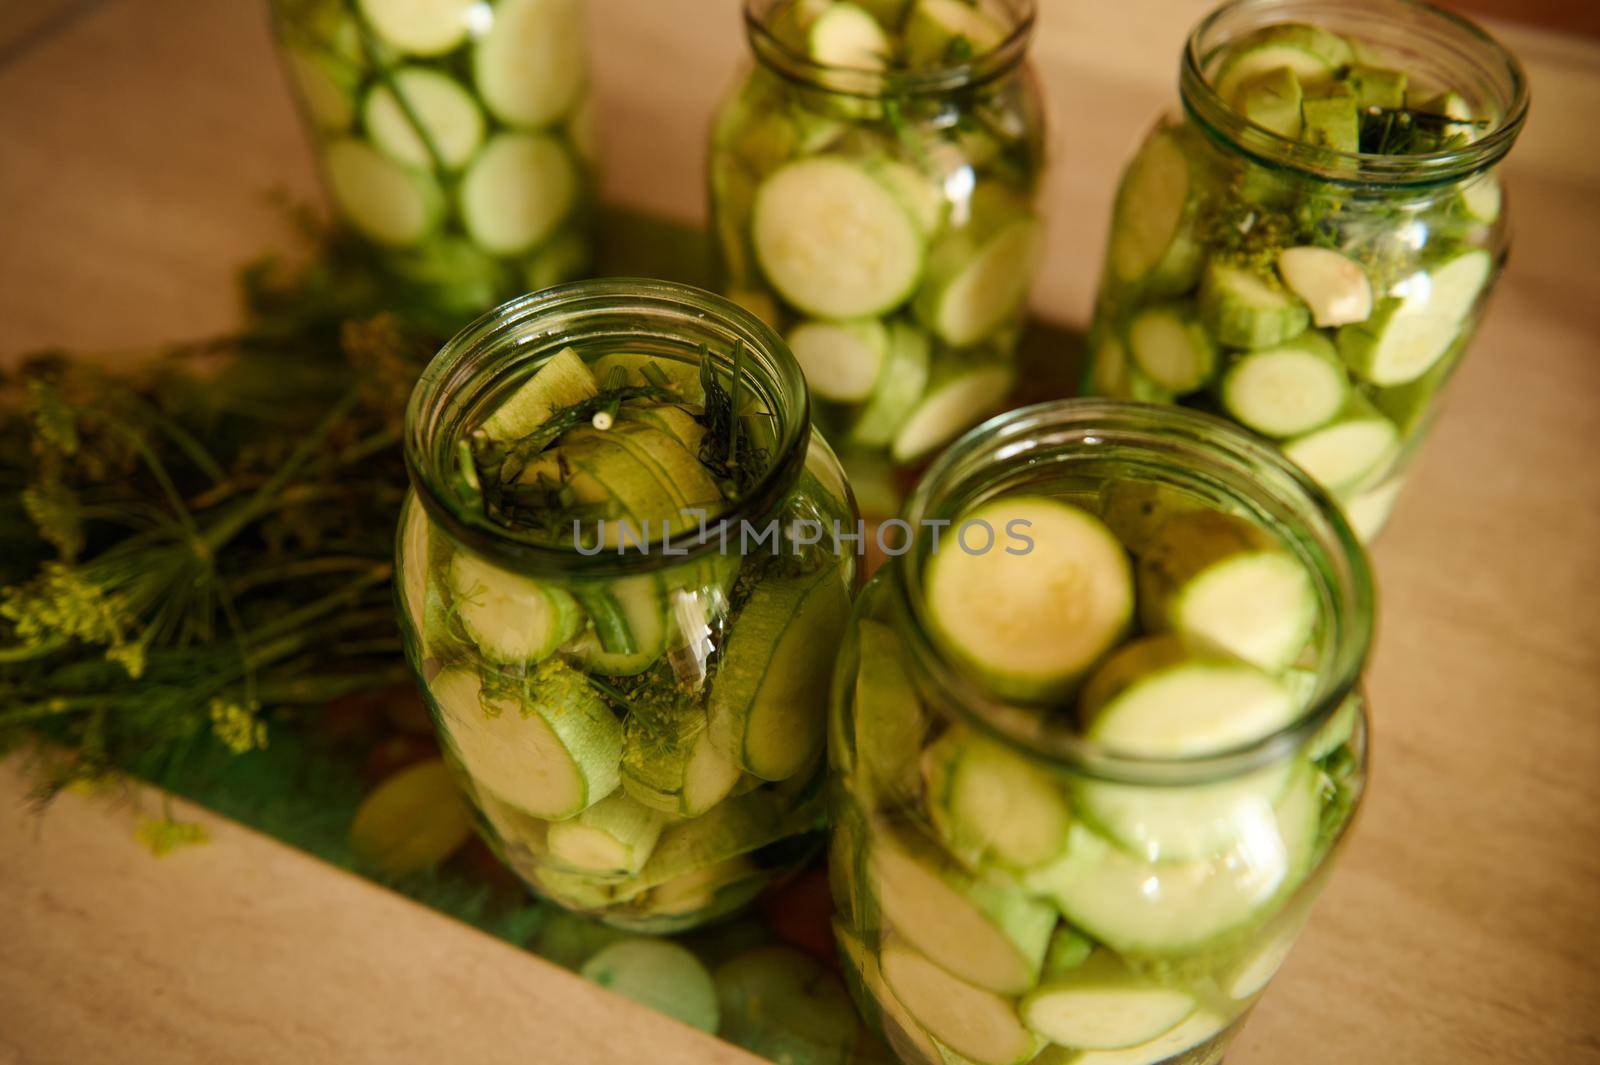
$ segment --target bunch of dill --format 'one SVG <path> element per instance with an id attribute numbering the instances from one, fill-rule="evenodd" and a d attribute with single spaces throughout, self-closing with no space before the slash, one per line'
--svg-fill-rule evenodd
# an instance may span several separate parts
<path id="1" fill-rule="evenodd" d="M 42 735 L 61 756 L 44 760 L 39 797 L 116 767 L 168 765 L 207 745 L 240 755 L 269 743 L 276 727 L 339 696 L 407 681 L 390 587 L 395 521 L 407 485 L 399 448 L 405 397 L 439 334 L 393 314 L 371 274 L 334 243 L 323 243 L 309 265 L 289 269 L 269 261 L 246 270 L 247 325 L 235 335 L 159 351 L 130 373 L 114 373 L 66 352 L 35 356 L 0 380 L 0 751 Z"/>

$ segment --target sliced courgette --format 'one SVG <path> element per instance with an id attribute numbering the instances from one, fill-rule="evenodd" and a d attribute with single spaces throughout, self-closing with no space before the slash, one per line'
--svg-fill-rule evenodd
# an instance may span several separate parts
<path id="1" fill-rule="evenodd" d="M 565 348 L 542 364 L 538 371 L 508 396 L 482 424 L 481 430 L 491 440 L 508 441 L 529 435 L 542 426 L 554 410 L 580 402 L 596 395 L 598 390 L 595 377 L 574 349 Z"/>
<path id="2" fill-rule="evenodd" d="M 441 55 L 452 50 L 465 40 L 472 25 L 471 9 L 476 5 L 474 0 L 359 0 L 360 9 L 365 21 L 384 42 L 403 52 L 423 56 Z"/>
<path id="3" fill-rule="evenodd" d="M 1241 424 L 1267 436 L 1283 438 L 1304 434 L 1329 422 L 1344 408 L 1349 390 L 1348 373 L 1333 344 L 1317 331 L 1308 330 L 1300 336 L 1275 347 L 1247 353 L 1233 361 L 1223 378 L 1220 392 L 1224 408 Z"/>
<path id="4" fill-rule="evenodd" d="M 954 347 L 966 347 L 982 342 L 1015 318 L 1025 300 L 1043 248 L 1043 228 L 1037 219 L 1027 214 L 1013 215 L 1007 221 L 957 230 L 935 245 L 929 257 L 926 279 L 913 304 L 919 317 L 946 343 Z"/>
<path id="5" fill-rule="evenodd" d="M 1282 670 L 1298 656 L 1311 635 L 1318 614 L 1315 590 L 1306 569 L 1269 534 L 1245 519 L 1206 508 L 1169 517 L 1141 551 L 1138 570 L 1141 616 L 1147 630 L 1156 631 L 1171 629 L 1271 672 Z"/>
<path id="6" fill-rule="evenodd" d="M 931 623 L 940 642 L 967 667 L 1009 698 L 1050 699 L 1065 693 L 1126 632 L 1133 609 L 1133 578 L 1124 548 L 1097 518 L 1078 508 L 1041 496 L 1004 496 L 967 513 L 954 526 L 956 542 L 949 542 L 929 561 L 926 596 Z"/>
<path id="7" fill-rule="evenodd" d="M 1009 869 L 1026 870 L 1055 860 L 1064 849 L 1071 816 L 1061 784 L 1024 757 L 963 727 L 951 728 L 924 752 L 922 762 L 930 819 L 950 852 L 974 870 L 991 861 Z"/>
<path id="8" fill-rule="evenodd" d="M 1260 349 L 1278 345 L 1300 334 L 1310 322 L 1310 312 L 1299 298 L 1270 278 L 1243 268 L 1213 261 L 1207 268 L 1201 286 L 1199 303 L 1201 316 L 1211 334 L 1220 343 L 1233 348 Z"/>
<path id="9" fill-rule="evenodd" d="M 583 624 L 583 613 L 568 591 L 552 582 L 537 580 L 505 571 L 468 552 L 458 551 L 451 560 L 449 574 L 451 599 L 457 619 L 487 661 L 509 666 L 542 662 L 578 632 Z"/>
<path id="10" fill-rule="evenodd" d="M 368 94 L 363 105 L 363 121 L 368 134 L 379 149 L 403 165 L 428 168 L 436 163 L 455 170 L 471 160 L 484 138 L 484 115 L 471 95 L 449 76 L 424 66 L 406 66 L 393 71 L 388 79 L 376 85 Z"/>
<path id="11" fill-rule="evenodd" d="M 689 703 L 644 714 L 632 713 L 626 722 L 621 757 L 621 782 L 627 794 L 643 805 L 662 812 L 689 817 L 698 817 L 727 797 L 740 778 L 740 768 L 711 741 L 705 711 Z"/>
<path id="12" fill-rule="evenodd" d="M 1148 1043 L 1176 1027 L 1198 1008 L 1195 994 L 1180 988 L 1166 986 L 1132 972 L 1114 952 L 1098 949 L 1086 961 L 1064 973 L 1050 976 L 1020 1001 L 1019 1014 L 1030 1030 L 1055 1043 L 1085 1049 L 1120 1049 Z"/>
<path id="13" fill-rule="evenodd" d="M 1468 249 L 1446 258 L 1426 270 L 1418 271 L 1395 288 L 1401 294 L 1382 300 L 1368 320 L 1341 328 L 1338 337 L 1339 352 L 1358 375 L 1380 388 L 1406 383 L 1420 377 L 1441 360 L 1464 331 L 1464 324 L 1490 280 L 1493 264 L 1490 254 L 1482 249 Z"/>
<path id="14" fill-rule="evenodd" d="M 1188 157 L 1173 133 L 1163 129 L 1153 134 L 1129 166 L 1117 196 L 1109 254 L 1112 274 L 1124 284 L 1139 284 L 1155 294 L 1180 294 L 1192 288 L 1199 275 L 1204 255 L 1193 233 L 1194 193 Z"/>
<path id="15" fill-rule="evenodd" d="M 619 765 L 622 753 L 622 727 L 603 700 L 581 674 L 552 662 L 541 668 L 521 699 L 485 692 L 477 672 L 459 668 L 445 670 L 431 681 L 427 691 L 437 707 L 444 737 L 475 784 L 528 815 L 557 821 L 574 816 L 614 791 L 620 780 Z"/>
<path id="16" fill-rule="evenodd" d="M 507 125 L 526 128 L 545 128 L 565 116 L 579 99 L 584 86 L 586 58 L 582 6 L 577 0 L 502 0 L 494 6 L 492 25 L 475 47 L 472 65 L 480 95 L 493 114 Z"/>
<path id="17" fill-rule="evenodd" d="M 897 943 L 884 948 L 880 960 L 886 985 L 921 1027 L 940 1043 L 978 1065 L 1017 1065 L 1033 1057 L 1042 1043 L 1021 1023 L 1011 1001 L 992 991 L 966 983 L 915 950 Z"/>
<path id="18" fill-rule="evenodd" d="M 1315 845 L 1320 805 L 1316 775 L 1303 768 L 1295 774 L 1276 807 L 1275 830 L 1241 843 L 1237 852 L 1221 858 L 1187 862 L 1153 863 L 1127 853 L 1080 821 L 1073 824 L 1065 857 L 1052 865 L 1028 875 L 1026 886 L 1051 898 L 1073 925 L 1113 950 L 1128 954 L 1168 957 L 1190 953 L 1224 943 L 1267 918 L 1304 878 Z"/>
<path id="19" fill-rule="evenodd" d="M 927 717 L 903 662 L 904 651 L 898 635 L 887 625 L 864 617 L 858 624 L 858 670 L 855 683 L 853 708 L 856 771 L 865 783 L 892 800 L 904 800 L 916 794 L 920 784 L 918 757 Z"/>
<path id="20" fill-rule="evenodd" d="M 1188 302 L 1155 304 L 1139 312 L 1128 324 L 1127 347 L 1135 366 L 1150 380 L 1164 390 L 1178 396 L 1198 390 L 1208 383 L 1215 372 L 1218 360 L 1216 345 Z"/>
<path id="21" fill-rule="evenodd" d="M 1086 736 L 1119 752 L 1143 758 L 1186 758 L 1216 754 L 1241 747 L 1281 730 L 1292 722 L 1301 709 L 1286 686 L 1278 679 L 1235 659 L 1191 649 L 1178 637 L 1164 634 L 1128 642 L 1111 655 L 1087 682 L 1079 701 L 1079 713 Z"/>
<path id="22" fill-rule="evenodd" d="M 576 818 L 552 824 L 547 832 L 547 844 L 552 858 L 568 867 L 595 874 L 636 874 L 649 858 L 661 833 L 664 820 L 659 812 L 641 804 L 619 790 L 580 813 Z"/>
<path id="23" fill-rule="evenodd" d="M 557 230 L 576 204 L 580 189 L 580 175 L 569 152 L 558 139 L 543 134 L 499 133 L 482 149 L 462 179 L 458 194 L 462 221 L 470 237 L 481 247 L 497 255 L 514 255 L 531 250 Z"/>
<path id="24" fill-rule="evenodd" d="M 1338 68 L 1353 60 L 1353 49 L 1345 39 L 1321 27 L 1298 23 L 1284 23 L 1263 27 L 1232 44 L 1212 80 L 1219 96 L 1236 107 L 1242 90 L 1260 76 L 1283 67 L 1292 71 L 1306 89 L 1319 89 L 1331 83 Z"/>
<path id="25" fill-rule="evenodd" d="M 758 190 L 752 217 L 752 240 L 762 272 L 785 300 L 806 314 L 819 318 L 850 319 L 884 315 L 909 299 L 921 276 L 925 257 L 924 238 L 916 221 L 894 193 L 858 161 L 839 156 L 817 156 L 786 164 L 769 176 Z"/>
<path id="26" fill-rule="evenodd" d="M 849 613 L 849 599 L 837 567 L 830 566 L 804 577 L 769 577 L 758 584 L 734 620 L 709 699 L 711 735 L 718 748 L 752 774 L 770 781 L 786 780 L 807 765 L 824 738 L 825 703 L 835 646 L 829 636 L 840 631 Z"/>
<path id="27" fill-rule="evenodd" d="M 890 343 L 889 332 L 880 319 L 868 318 L 849 321 L 831 322 L 811 320 L 802 321 L 789 332 L 787 339 L 791 350 L 805 375 L 808 388 L 817 398 L 840 403 L 859 403 L 872 396 L 888 359 Z"/>
<path id="28" fill-rule="evenodd" d="M 876 448 L 888 445 L 915 410 L 928 385 L 931 362 L 931 343 L 923 331 L 906 322 L 897 320 L 890 324 L 887 357 L 874 389 L 850 430 L 850 441 L 865 447 Z"/>
<path id="29" fill-rule="evenodd" d="M 348 221 L 377 244 L 400 247 L 417 244 L 435 229 L 443 215 L 444 199 L 435 182 L 427 173 L 400 165 L 363 141 L 348 137 L 328 144 L 322 155 L 333 199 Z"/>
<path id="30" fill-rule="evenodd" d="M 1372 483 L 1388 469 L 1398 449 L 1399 435 L 1396 427 L 1357 392 L 1352 392 L 1342 412 L 1332 421 L 1321 428 L 1290 440 L 1283 445 L 1284 453 L 1318 483 L 1336 493 L 1353 491 Z"/>
<path id="31" fill-rule="evenodd" d="M 918 402 L 895 432 L 891 446 L 891 455 L 897 463 L 909 464 L 925 458 L 1000 408 L 1015 383 L 1015 370 L 1009 365 L 971 361 L 955 356 L 947 356 L 934 364 L 929 373 L 927 386 Z"/>
<path id="32" fill-rule="evenodd" d="M 1022 893 L 1009 881 L 970 874 L 945 857 L 934 845 L 915 836 L 912 831 L 883 831 L 874 838 L 869 857 L 868 883 L 884 917 L 895 933 L 964 982 L 1004 995 L 1020 994 L 1034 986 L 1056 921 L 1050 907 Z"/>

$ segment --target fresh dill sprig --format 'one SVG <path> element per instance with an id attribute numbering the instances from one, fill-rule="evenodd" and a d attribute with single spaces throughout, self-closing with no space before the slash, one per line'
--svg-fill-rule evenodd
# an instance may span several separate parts
<path id="1" fill-rule="evenodd" d="M 727 500 L 735 501 L 748 491 L 765 469 L 765 452 L 753 444 L 743 425 L 746 414 L 743 400 L 745 348 L 743 339 L 736 339 L 730 357 L 730 385 L 725 388 L 720 381 L 708 349 L 702 344 L 700 377 L 704 396 L 704 412 L 700 419 L 706 430 L 699 456 L 701 462 L 716 478 L 719 489 Z"/>
<path id="2" fill-rule="evenodd" d="M 323 258 L 295 278 L 253 269 L 246 275 L 252 318 L 238 335 L 173 346 L 127 372 L 111 373 L 64 355 L 32 359 L 4 383 L 0 415 L 0 697 L 0 748 L 43 734 L 65 755 L 48 761 L 42 795 L 115 766 L 160 766 L 207 737 L 231 755 L 258 750 L 285 718 L 352 692 L 406 680 L 390 589 L 394 525 L 406 488 L 394 395 L 409 392 L 424 353 L 437 342 L 414 326 L 351 310 L 365 302 L 362 285 Z"/>
<path id="3" fill-rule="evenodd" d="M 1465 146 L 1471 142 L 1470 131 L 1486 129 L 1491 123 L 1486 119 L 1464 119 L 1420 108 L 1386 108 L 1374 106 L 1365 109 L 1361 114 L 1360 141 L 1361 150 L 1366 153 L 1391 156 L 1428 154 Z"/>
<path id="4" fill-rule="evenodd" d="M 524 472 L 565 434 L 587 426 L 609 425 L 625 403 L 643 401 L 663 403 L 682 402 L 675 391 L 657 384 L 625 385 L 625 372 L 619 368 L 608 374 L 605 386 L 596 395 L 553 411 L 535 431 L 517 440 L 502 444 L 481 434 L 464 437 L 457 443 L 457 470 L 452 482 L 457 498 L 482 513 L 489 520 L 507 527 L 537 530 L 554 536 L 570 530 L 574 521 L 590 522 L 611 516 L 611 507 L 579 503 L 565 484 L 567 474 L 563 462 L 559 479 L 541 473 L 531 484 L 523 481 Z"/>

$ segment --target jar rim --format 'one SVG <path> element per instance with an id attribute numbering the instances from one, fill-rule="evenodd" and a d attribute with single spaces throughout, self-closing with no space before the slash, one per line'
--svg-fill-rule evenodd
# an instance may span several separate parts
<path id="1" fill-rule="evenodd" d="M 913 490 L 904 514 L 913 531 L 929 518 L 951 519 L 940 507 L 971 488 L 1000 488 L 1008 470 L 1058 461 L 1064 448 L 1133 447 L 1176 468 L 1192 468 L 1239 502 L 1255 506 L 1315 575 L 1331 631 L 1317 673 L 1316 692 L 1296 719 L 1275 732 L 1214 754 L 1176 758 L 1137 756 L 1093 741 L 1048 715 L 1049 707 L 1008 702 L 984 687 L 939 648 L 931 636 L 931 612 L 923 593 L 923 564 L 927 553 L 919 536 L 895 565 L 896 608 L 908 623 L 902 626 L 923 692 L 972 727 L 1062 771 L 1124 783 L 1166 785 L 1201 783 L 1226 778 L 1278 761 L 1301 747 L 1357 690 L 1370 651 L 1374 622 L 1374 588 L 1367 554 L 1336 502 L 1274 446 L 1215 416 L 1183 408 L 1098 399 L 1070 399 L 1042 403 L 1000 414 L 965 434 L 934 461 Z"/>
<path id="2" fill-rule="evenodd" d="M 445 343 L 426 366 L 414 386 L 405 413 L 403 448 L 409 481 L 430 518 L 460 544 L 514 570 L 535 574 L 582 574 L 611 578 L 645 574 L 690 563 L 724 549 L 739 523 L 773 516 L 793 489 L 805 463 L 810 427 L 809 399 L 801 369 L 779 334 L 757 316 L 726 298 L 693 286 L 647 278 L 609 278 L 564 284 L 519 297 L 486 312 Z M 584 554 L 574 544 L 513 531 L 468 508 L 446 488 L 466 416 L 509 370 L 563 351 L 586 323 L 593 328 L 622 315 L 641 315 L 659 321 L 662 337 L 697 328 L 730 344 L 742 340 L 747 357 L 741 368 L 777 406 L 773 451 L 765 470 L 746 491 L 715 516 L 665 540 Z M 732 373 L 731 356 L 709 349 L 708 354 Z M 606 336 L 625 337 L 630 330 L 614 327 Z"/>
<path id="3" fill-rule="evenodd" d="M 1510 151 L 1526 120 L 1530 101 L 1529 83 L 1519 60 L 1490 33 L 1468 18 L 1421 0 L 1228 0 L 1196 24 L 1188 35 L 1180 64 L 1179 87 L 1184 109 L 1209 135 L 1267 165 L 1296 170 L 1335 184 L 1391 186 L 1433 185 L 1460 180 L 1493 167 Z M 1434 152 L 1403 155 L 1334 151 L 1279 134 L 1248 121 L 1222 99 L 1204 72 L 1215 51 L 1236 34 L 1290 21 L 1318 22 L 1330 12 L 1364 17 L 1371 26 L 1388 25 L 1414 34 L 1435 34 L 1454 45 L 1462 62 L 1471 61 L 1479 74 L 1492 80 L 1500 111 L 1499 120 L 1481 136 L 1465 145 Z"/>
<path id="4" fill-rule="evenodd" d="M 1011 71 L 1024 60 L 1037 18 L 1037 0 L 1003 0 L 1010 18 L 1009 33 L 999 45 L 966 61 L 919 70 L 879 70 L 822 63 L 791 47 L 770 29 L 769 21 L 773 13 L 794 0 L 742 0 L 747 39 L 758 61 L 790 81 L 832 93 L 869 98 L 947 93 L 985 83 Z"/>

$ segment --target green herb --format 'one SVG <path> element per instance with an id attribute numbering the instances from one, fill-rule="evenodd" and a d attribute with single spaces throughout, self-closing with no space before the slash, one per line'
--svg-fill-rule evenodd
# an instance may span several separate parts
<path id="1" fill-rule="evenodd" d="M 553 411 L 538 430 L 510 443 L 497 442 L 482 436 L 465 437 L 457 444 L 460 475 L 454 484 L 457 497 L 492 521 L 505 527 L 537 530 L 552 536 L 570 532 L 574 521 L 585 523 L 612 516 L 610 505 L 580 504 L 565 483 L 565 463 L 561 464 L 562 475 L 560 481 L 541 474 L 532 484 L 521 481 L 524 470 L 567 433 L 596 423 L 597 414 L 615 418 L 623 404 L 633 402 L 677 402 L 676 393 L 653 384 L 636 386 L 618 384 L 627 376 L 620 367 L 607 376 L 607 386 L 592 397 Z"/>
<path id="2" fill-rule="evenodd" d="M 752 444 L 748 435 L 743 432 L 743 420 L 747 415 L 743 408 L 745 346 L 742 339 L 736 339 L 730 357 L 731 377 L 729 388 L 723 388 L 708 349 L 702 344 L 700 379 L 705 398 L 704 413 L 699 419 L 707 431 L 700 450 L 700 460 L 717 480 L 720 492 L 730 501 L 737 500 L 751 488 L 764 470 L 766 459 L 765 452 Z"/>
<path id="3" fill-rule="evenodd" d="M 1428 154 L 1463 147 L 1471 142 L 1470 131 L 1486 129 L 1490 124 L 1489 120 L 1461 119 L 1417 108 L 1383 108 L 1374 106 L 1365 109 L 1361 115 L 1360 140 L 1361 152 L 1388 156 Z"/>
<path id="4" fill-rule="evenodd" d="M 948 65 L 957 65 L 966 63 L 972 60 L 977 53 L 972 41 L 964 35 L 957 35 L 947 43 L 943 57 L 943 62 Z"/>
<path id="5" fill-rule="evenodd" d="M 113 374 L 59 355 L 32 358 L 0 387 L 0 745 L 11 748 L 41 734 L 67 753 L 44 764 L 43 795 L 116 766 L 158 767 L 205 742 L 232 756 L 260 750 L 283 723 L 338 696 L 406 681 L 390 591 L 394 526 L 407 485 L 399 445 L 403 400 L 436 336 L 384 312 L 372 278 L 329 241 L 311 267 L 293 273 L 260 263 L 244 275 L 250 320 L 236 335 L 171 346 L 129 373 Z"/>

